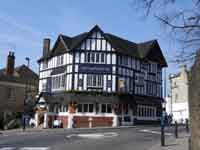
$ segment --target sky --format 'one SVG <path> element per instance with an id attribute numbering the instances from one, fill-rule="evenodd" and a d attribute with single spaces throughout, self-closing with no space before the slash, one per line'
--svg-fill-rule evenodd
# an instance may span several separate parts
<path id="1" fill-rule="evenodd" d="M 73 36 L 90 30 L 94 25 L 98 24 L 103 31 L 117 35 L 134 42 L 142 42 L 154 39 L 157 39 L 165 57 L 168 62 L 167 74 L 178 72 L 178 65 L 170 63 L 170 61 L 176 54 L 179 48 L 170 38 L 170 37 L 157 20 L 153 17 L 143 18 L 140 11 L 136 11 L 132 0 L 121 1 L 123 0 L 57 0 L 59 1 L 51 0 L 11 0 L 1 1 L 0 10 L 0 69 L 6 66 L 6 58 L 9 51 L 14 51 L 16 58 L 16 66 L 23 64 L 26 64 L 25 57 L 30 57 L 31 61 L 30 63 L 33 70 L 38 73 L 38 67 L 37 60 L 42 56 L 42 42 L 44 38 L 50 38 L 52 47 L 57 37 L 60 33 L 70 36 Z"/>

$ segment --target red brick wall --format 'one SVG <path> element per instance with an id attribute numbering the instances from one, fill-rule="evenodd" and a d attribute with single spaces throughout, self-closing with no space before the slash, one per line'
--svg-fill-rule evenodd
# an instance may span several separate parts
<path id="1" fill-rule="evenodd" d="M 60 120 L 61 120 L 62 124 L 63 129 L 64 128 L 67 128 L 68 126 L 68 117 L 66 116 L 58 116 L 57 119 Z"/>
<path id="2" fill-rule="evenodd" d="M 74 116 L 75 129 L 76 128 L 88 128 L 89 126 L 89 120 L 88 122 L 89 117 L 85 116 Z"/>
<path id="3" fill-rule="evenodd" d="M 92 127 L 112 127 L 113 121 L 113 117 L 92 117 Z M 89 121 L 87 120 L 91 117 L 85 116 L 74 116 L 75 126 L 77 128 L 88 128 L 89 126 Z"/>
<path id="4" fill-rule="evenodd" d="M 112 127 L 113 121 L 113 117 L 91 117 L 93 118 L 92 123 L 92 127 Z"/>

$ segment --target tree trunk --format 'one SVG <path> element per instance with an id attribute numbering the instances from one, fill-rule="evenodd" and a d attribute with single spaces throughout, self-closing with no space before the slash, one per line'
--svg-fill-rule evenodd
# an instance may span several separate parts
<path id="1" fill-rule="evenodd" d="M 199 49 L 196 56 L 194 65 L 192 67 L 190 80 L 189 85 L 189 102 L 190 120 L 191 131 L 190 144 L 190 149 L 193 150 L 200 150 L 200 51 Z"/>

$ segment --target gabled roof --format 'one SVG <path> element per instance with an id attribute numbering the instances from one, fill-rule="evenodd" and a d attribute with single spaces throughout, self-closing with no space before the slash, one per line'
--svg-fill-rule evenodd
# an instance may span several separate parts
<path id="1" fill-rule="evenodd" d="M 105 33 L 104 35 L 105 37 L 110 43 L 115 50 L 120 53 L 130 55 L 136 57 L 138 57 L 137 44 L 133 42 L 126 40 L 114 35 L 109 33 Z"/>
<path id="2" fill-rule="evenodd" d="M 157 40 L 153 40 L 141 43 L 135 43 L 117 36 L 109 33 L 104 33 L 97 24 L 89 32 L 85 32 L 76 36 L 72 37 L 70 37 L 60 34 L 58 37 L 54 46 L 50 52 L 47 57 L 43 57 L 38 60 L 38 62 L 42 61 L 42 60 L 50 58 L 54 56 L 63 54 L 69 51 L 75 50 L 78 46 L 94 32 L 92 31 L 99 31 L 104 37 L 112 46 L 116 51 L 117 52 L 125 55 L 129 55 L 139 59 L 145 59 L 154 61 L 158 62 L 161 66 L 166 67 L 167 67 L 167 63 L 163 55 Z M 61 47 L 62 44 L 62 48 L 58 48 Z"/>
<path id="3" fill-rule="evenodd" d="M 0 70 L 0 81 L 14 82 L 17 83 L 26 83 L 26 81 L 29 81 L 38 80 L 39 78 L 37 74 L 25 65 L 21 65 L 21 66 L 16 67 L 14 71 L 14 74 L 12 75 L 6 75 L 6 70 L 5 68 Z"/>
<path id="4" fill-rule="evenodd" d="M 156 41 L 158 40 L 152 40 L 147 42 L 141 43 L 139 43 L 138 46 L 138 51 L 140 55 L 140 58 L 145 59 L 146 57 L 146 59 L 160 63 L 161 66 L 166 67 L 167 67 L 167 63 L 165 59 L 161 49 L 158 42 Z"/>

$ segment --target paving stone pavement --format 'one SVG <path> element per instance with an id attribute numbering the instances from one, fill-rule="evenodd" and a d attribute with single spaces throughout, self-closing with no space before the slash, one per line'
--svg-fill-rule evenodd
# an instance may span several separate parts
<path id="1" fill-rule="evenodd" d="M 165 145 L 164 147 L 160 146 L 160 143 L 158 143 L 149 149 L 147 150 L 189 150 L 189 147 L 188 142 L 190 134 L 185 133 L 181 133 L 177 139 L 174 137 L 172 137 L 172 136 L 165 139 Z"/>

